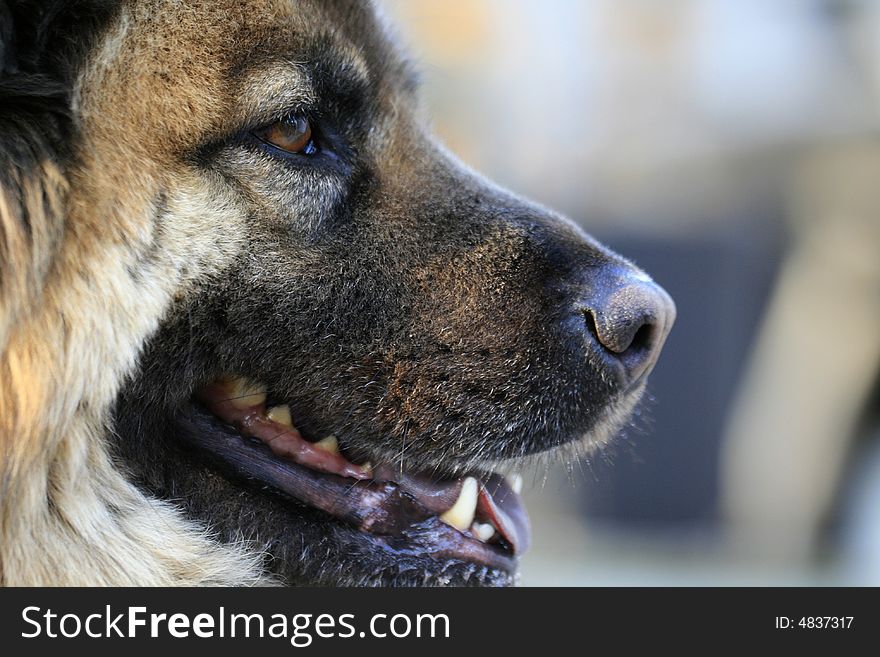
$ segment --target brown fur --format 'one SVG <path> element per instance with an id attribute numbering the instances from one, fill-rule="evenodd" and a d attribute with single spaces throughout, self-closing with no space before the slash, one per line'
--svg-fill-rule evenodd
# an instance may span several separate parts
<path id="1" fill-rule="evenodd" d="M 126 374 L 173 297 L 186 286 L 188 277 L 209 274 L 212 260 L 235 245 L 234 211 L 174 166 L 173 153 L 197 123 L 213 120 L 218 112 L 207 101 L 215 63 L 204 53 L 192 53 L 196 59 L 159 71 L 136 64 L 153 58 L 154 49 L 169 48 L 182 33 L 210 32 L 210 25 L 195 26 L 158 3 L 124 11 L 79 78 L 75 101 L 82 124 L 82 159 L 65 177 L 53 162 L 41 162 L 14 188 L 4 190 L 0 215 L 3 237 L 0 385 L 0 439 L 2 443 L 2 543 L 0 547 L 0 582 L 9 585 L 68 584 L 134 584 L 151 585 L 259 582 L 256 558 L 234 547 L 220 547 L 171 507 L 143 495 L 124 479 L 107 455 L 105 436 L 108 410 Z M 164 178 L 174 178 L 177 196 L 170 200 L 184 216 L 198 208 L 191 222 L 180 221 L 177 233 L 154 236 L 151 212 L 156 190 Z M 212 207 L 222 212 L 229 234 L 204 241 L 214 231 L 202 213 Z M 214 6 L 219 30 L 238 3 L 207 3 Z M 158 44 L 137 42 L 137 33 L 160 40 Z M 146 143 L 135 140 L 136 134 L 160 136 Z M 151 250 L 160 255 L 145 268 L 143 262 Z M 159 113 L 149 100 L 167 98 Z M 187 90 L 184 99 L 168 94 L 174 88 Z M 157 22 L 155 31 L 140 24 Z"/>
<path id="2" fill-rule="evenodd" d="M 0 216 L 0 583 L 10 585 L 67 584 L 255 584 L 273 581 L 350 584 L 467 582 L 476 571 L 465 563 L 451 576 L 445 563 L 375 557 L 366 538 L 224 476 L 179 444 L 176 418 L 198 386 L 229 371 L 266 380 L 295 400 L 304 422 L 349 430 L 346 447 L 353 454 L 449 475 L 562 446 L 576 453 L 608 438 L 636 403 L 645 383 L 630 389 L 613 378 L 583 325 L 583 309 L 572 311 L 595 272 L 635 272 L 633 266 L 588 238 L 568 222 L 485 182 L 438 147 L 421 126 L 410 66 L 367 5 L 349 2 L 127 0 L 93 11 L 63 4 L 37 28 L 48 34 L 45 52 L 6 57 L 4 84 L 56 91 L 44 110 L 24 104 L 4 118 L 19 142 L 4 142 Z M 320 116 L 347 136 L 338 163 L 323 169 L 287 168 L 275 158 L 240 142 L 250 129 L 321 101 L 327 105 Z M 509 584 L 513 575 L 483 571 L 472 582 Z M 13 1 L 9 15 L 28 15 Z"/>

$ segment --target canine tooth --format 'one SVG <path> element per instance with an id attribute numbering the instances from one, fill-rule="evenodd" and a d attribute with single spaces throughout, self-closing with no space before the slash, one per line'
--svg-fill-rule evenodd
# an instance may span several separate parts
<path id="1" fill-rule="evenodd" d="M 268 410 L 267 415 L 268 419 L 285 426 L 289 427 L 293 427 L 291 415 L 289 406 L 285 404 L 273 407 Z"/>
<path id="2" fill-rule="evenodd" d="M 368 462 L 365 462 L 359 466 L 363 471 L 370 475 L 372 475 L 373 470 L 373 466 L 371 462 L 367 461 Z"/>
<path id="3" fill-rule="evenodd" d="M 489 541 L 496 533 L 494 526 L 488 523 L 480 523 L 476 522 L 473 526 L 473 531 L 477 538 L 482 541 L 485 542 Z"/>
<path id="4" fill-rule="evenodd" d="M 315 443 L 314 442 L 314 446 L 324 450 L 328 452 L 338 454 L 339 450 L 337 438 L 335 436 L 331 435 Z"/>
<path id="5" fill-rule="evenodd" d="M 478 483 L 476 479 L 472 477 L 467 477 L 463 482 L 460 494 L 454 505 L 440 516 L 441 521 L 462 531 L 469 529 L 474 519 L 478 498 Z"/>
<path id="6" fill-rule="evenodd" d="M 515 494 L 519 494 L 522 492 L 523 484 L 523 480 L 522 476 L 518 473 L 513 473 L 507 477 L 508 483 Z"/>
<path id="7" fill-rule="evenodd" d="M 263 384 L 254 382 L 240 377 L 236 377 L 229 380 L 227 387 L 229 397 L 228 401 L 237 408 L 243 409 L 261 405 L 265 403 L 267 394 L 266 388 Z"/>

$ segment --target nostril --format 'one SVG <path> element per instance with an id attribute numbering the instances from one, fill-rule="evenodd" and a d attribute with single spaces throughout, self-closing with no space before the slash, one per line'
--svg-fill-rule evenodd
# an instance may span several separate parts
<path id="1" fill-rule="evenodd" d="M 675 315 L 674 305 L 664 290 L 648 279 L 634 275 L 612 278 L 610 282 L 600 279 L 585 296 L 576 302 L 576 310 L 581 319 L 579 328 L 582 336 L 591 344 L 593 353 L 601 357 L 607 367 L 616 373 L 623 385 L 629 385 L 642 379 L 645 374 L 651 370 L 656 361 Z"/>
<path id="2" fill-rule="evenodd" d="M 582 310 L 585 326 L 588 333 L 602 345 L 602 340 L 600 336 L 596 325 L 596 321 L 592 311 L 588 309 L 584 309 Z"/>
<path id="3" fill-rule="evenodd" d="M 648 318 L 634 321 L 610 321 L 600 313 L 598 318 L 593 310 L 582 309 L 582 314 L 585 334 L 589 335 L 592 340 L 605 354 L 608 362 L 619 368 L 626 384 L 637 379 L 643 372 L 651 366 L 660 328 Z"/>
<path id="4" fill-rule="evenodd" d="M 631 343 L 624 351 L 641 351 L 649 349 L 651 347 L 655 330 L 653 324 L 645 323 L 638 329 L 634 335 Z"/>
<path id="5" fill-rule="evenodd" d="M 604 349 L 618 356 L 640 352 L 651 348 L 655 330 L 653 324 L 646 320 L 641 322 L 632 323 L 624 322 L 610 326 L 603 325 L 600 327 L 597 323 L 595 313 L 589 308 L 582 311 L 586 330 Z"/>

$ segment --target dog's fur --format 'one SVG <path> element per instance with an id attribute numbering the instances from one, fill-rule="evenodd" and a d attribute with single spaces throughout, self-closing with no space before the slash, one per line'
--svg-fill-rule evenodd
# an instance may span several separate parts
<path id="1" fill-rule="evenodd" d="M 2 584 L 252 584 L 272 581 L 351 584 L 508 583 L 501 573 L 383 552 L 365 537 L 259 488 L 226 477 L 207 460 L 175 440 L 174 414 L 198 386 L 228 371 L 260 379 L 291 401 L 296 419 L 313 432 L 336 431 L 350 454 L 452 475 L 504 459 L 603 439 L 627 413 L 642 391 L 626 392 L 566 339 L 564 301 L 600 266 L 631 267 L 554 215 L 503 192 L 463 168 L 433 142 L 421 126 L 413 71 L 369 6 L 357 1 L 253 0 L 18 1 L 0 3 L 0 566 Z M 268 153 L 249 133 L 293 110 L 310 113 L 339 157 L 306 164 Z"/>

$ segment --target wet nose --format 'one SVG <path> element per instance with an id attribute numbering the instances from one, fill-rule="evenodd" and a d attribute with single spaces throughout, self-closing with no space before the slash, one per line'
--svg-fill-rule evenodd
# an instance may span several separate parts
<path id="1" fill-rule="evenodd" d="M 601 274 L 597 280 L 592 281 L 591 290 L 578 304 L 578 310 L 582 315 L 586 337 L 595 343 L 596 350 L 611 368 L 615 370 L 623 386 L 627 387 L 641 381 L 655 365 L 676 316 L 675 304 L 665 290 L 640 271 L 621 271 L 616 269 Z"/>

